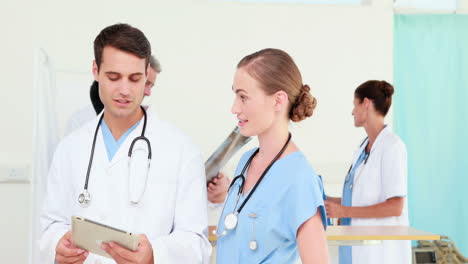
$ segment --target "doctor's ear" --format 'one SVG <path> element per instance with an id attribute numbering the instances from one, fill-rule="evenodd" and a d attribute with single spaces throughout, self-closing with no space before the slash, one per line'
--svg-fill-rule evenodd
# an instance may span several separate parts
<path id="1" fill-rule="evenodd" d="M 93 60 L 92 70 L 95 81 L 98 81 L 98 77 L 99 73 L 98 67 L 95 60 Z"/>
<path id="2" fill-rule="evenodd" d="M 280 110 L 288 105 L 288 96 L 286 92 L 282 91 L 278 91 L 272 96 L 274 96 L 275 104 L 274 103 L 275 109 L 276 111 L 280 111 Z"/>

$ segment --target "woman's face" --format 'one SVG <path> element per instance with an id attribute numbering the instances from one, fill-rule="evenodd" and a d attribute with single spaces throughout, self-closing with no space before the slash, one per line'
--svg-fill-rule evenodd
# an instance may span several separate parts
<path id="1" fill-rule="evenodd" d="M 271 127 L 275 118 L 275 99 L 273 95 L 267 95 L 261 87 L 259 82 L 249 75 L 245 69 L 241 68 L 236 71 L 234 78 L 233 91 L 235 94 L 235 99 L 231 109 L 231 112 L 237 116 L 238 120 L 238 124 L 241 134 L 245 136 L 256 136 L 263 133 Z"/>
<path id="2" fill-rule="evenodd" d="M 361 102 L 359 101 L 361 100 L 355 97 L 354 100 L 354 107 L 352 113 L 352 114 L 354 118 L 354 125 L 357 127 L 361 127 L 366 123 L 367 119 L 367 105 L 368 105 L 370 101 L 366 98 Z"/>

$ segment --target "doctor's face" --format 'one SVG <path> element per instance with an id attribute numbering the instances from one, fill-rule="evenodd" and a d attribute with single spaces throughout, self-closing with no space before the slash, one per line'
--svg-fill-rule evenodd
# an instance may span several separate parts
<path id="1" fill-rule="evenodd" d="M 275 104 L 274 96 L 267 95 L 261 87 L 260 83 L 252 77 L 243 68 L 239 68 L 235 74 L 234 78 L 233 91 L 235 94 L 235 99 L 231 109 L 231 112 L 237 116 L 238 120 L 238 124 L 241 134 L 245 136 L 255 136 L 261 134 L 272 126 L 275 116 L 274 108 Z"/>
<path id="2" fill-rule="evenodd" d="M 137 113 L 144 95 L 146 78 L 145 59 L 109 46 L 107 46 L 103 49 L 101 66 L 98 72 L 96 62 L 93 63 L 93 72 L 95 80 L 99 82 L 99 92 L 100 98 L 104 105 L 106 113 L 116 118 L 125 118 Z"/>
<path id="3" fill-rule="evenodd" d="M 354 98 L 354 107 L 352 113 L 352 114 L 354 118 L 354 123 L 355 127 L 363 127 L 367 120 L 367 108 L 368 100 L 369 99 L 365 98 L 362 103 L 358 98 Z"/>

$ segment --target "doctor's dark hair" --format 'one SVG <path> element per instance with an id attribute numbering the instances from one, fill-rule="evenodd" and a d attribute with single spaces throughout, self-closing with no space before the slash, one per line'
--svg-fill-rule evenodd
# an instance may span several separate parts
<path id="1" fill-rule="evenodd" d="M 378 112 L 384 116 L 387 114 L 390 107 L 392 103 L 392 96 L 394 92 L 393 86 L 385 81 L 370 80 L 360 85 L 356 90 L 354 94 L 356 99 L 359 99 L 360 103 L 362 103 L 365 97 L 369 99 L 373 102 L 375 108 Z"/>
<path id="2" fill-rule="evenodd" d="M 244 57 L 238 64 L 237 69 L 244 68 L 248 74 L 260 83 L 261 87 L 269 96 L 279 91 L 283 91 L 288 95 L 289 105 L 289 119 L 295 122 L 301 121 L 308 117 L 312 116 L 314 110 L 317 104 L 317 100 L 311 95 L 309 86 L 302 83 L 302 76 L 297 66 L 292 58 L 284 51 L 277 49 L 264 49 Z"/>
<path id="3" fill-rule="evenodd" d="M 150 61 L 151 53 L 151 46 L 148 40 L 142 31 L 127 24 L 114 24 L 103 29 L 94 40 L 94 55 L 98 70 L 99 70 L 102 62 L 102 56 L 103 50 L 106 46 L 110 46 L 125 52 L 130 53 L 140 58 L 144 58 L 145 60 L 146 68 Z"/>

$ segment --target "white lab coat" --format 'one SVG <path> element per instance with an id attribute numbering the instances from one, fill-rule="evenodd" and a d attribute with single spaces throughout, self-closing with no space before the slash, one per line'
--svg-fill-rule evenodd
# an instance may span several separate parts
<path id="1" fill-rule="evenodd" d="M 77 130 L 92 120 L 96 119 L 96 113 L 92 104 L 89 105 L 73 113 L 69 120 L 67 122 L 66 127 L 65 125 L 64 136 L 70 135 L 69 134 L 74 131 Z"/>
<path id="2" fill-rule="evenodd" d="M 379 134 L 371 149 L 369 158 L 365 166 L 363 162 L 356 170 L 353 186 L 352 201 L 352 206 L 369 206 L 383 202 L 392 197 L 405 197 L 404 207 L 400 216 L 380 218 L 352 218 L 351 225 L 358 226 L 365 226 L 370 225 L 377 226 L 390 225 L 409 226 L 407 199 L 407 153 L 405 145 L 402 141 L 396 134 L 392 132 L 390 127 L 386 126 Z M 352 246 L 352 253 L 353 264 L 373 264 L 377 263 L 382 264 L 411 264 L 411 245 L 410 241 L 382 241 L 382 245 Z M 353 156 L 353 166 L 366 145 L 367 144 L 363 144 L 355 152 Z"/>
<path id="3" fill-rule="evenodd" d="M 147 235 L 154 251 L 154 259 L 156 264 L 173 263 L 206 263 L 211 253 L 211 246 L 207 239 L 207 212 L 204 168 L 201 153 L 182 132 L 166 122 L 157 119 L 154 113 L 148 110 L 148 120 L 145 136 L 150 140 L 153 154 L 146 191 L 139 205 L 130 205 L 128 198 L 128 163 L 127 153 L 132 140 L 141 134 L 143 121 L 130 133 L 111 161 L 109 161 L 100 128 L 97 136 L 95 152 L 88 187 L 92 200 L 88 208 L 80 207 L 77 197 L 83 190 L 93 137 L 99 116 L 80 129 L 67 136 L 59 145 L 54 156 L 48 179 L 47 196 L 41 218 L 42 234 L 40 247 L 44 263 L 54 263 L 55 249 L 60 238 L 71 229 L 70 220 L 72 215 L 85 217 L 133 233 L 143 233 Z M 90 254 L 85 263 L 116 263 L 110 259 Z M 145 144 L 136 145 L 135 150 L 142 146 L 146 149 Z"/>

